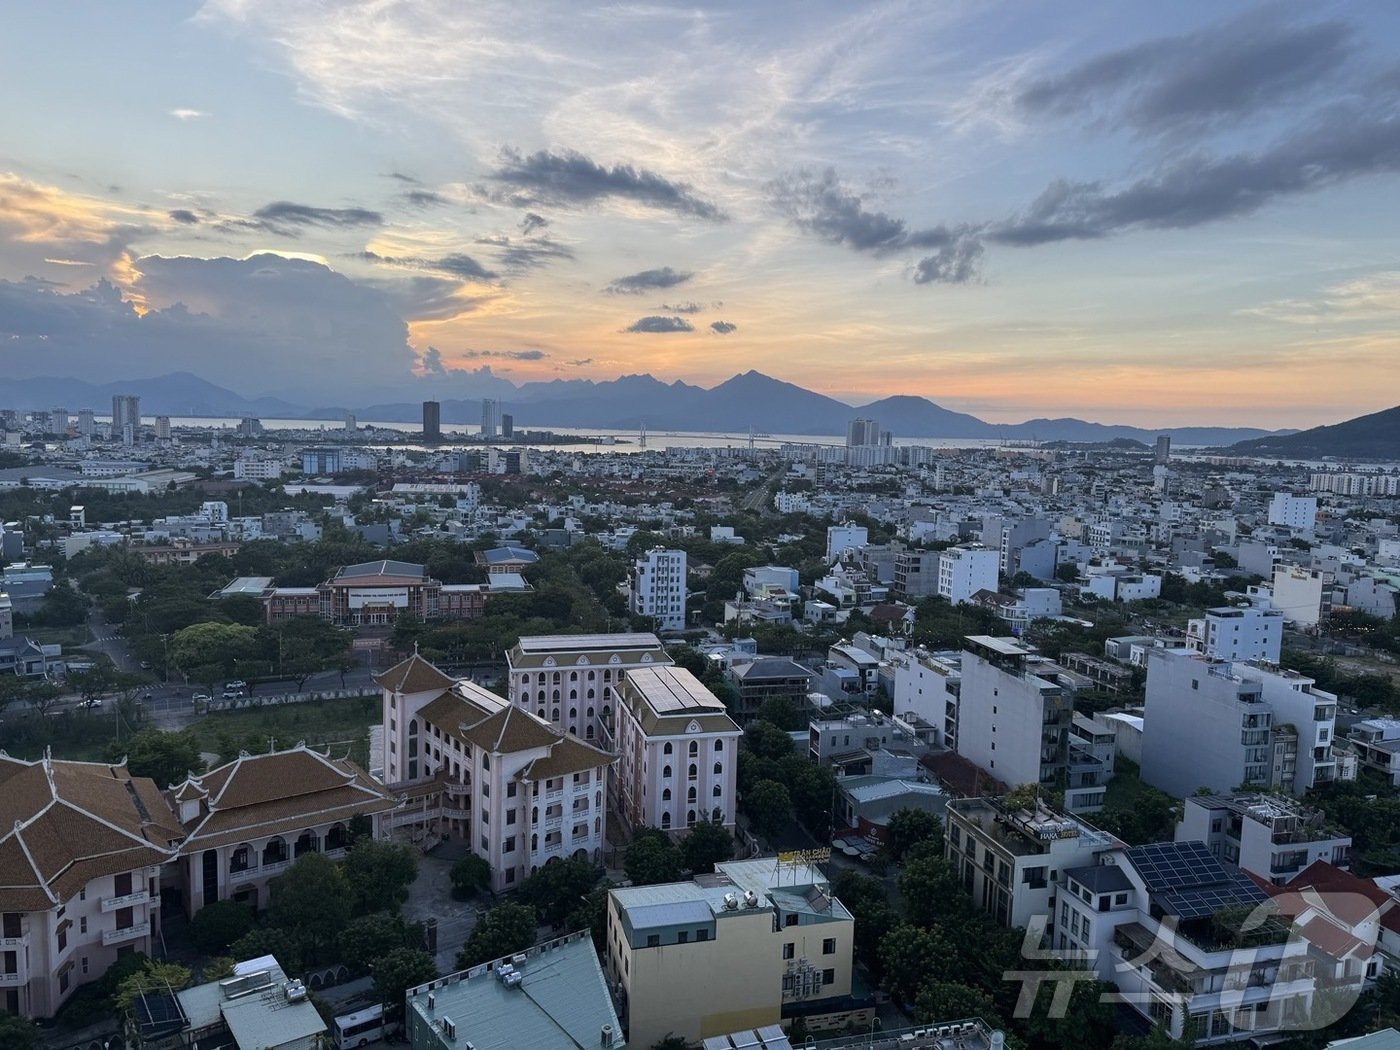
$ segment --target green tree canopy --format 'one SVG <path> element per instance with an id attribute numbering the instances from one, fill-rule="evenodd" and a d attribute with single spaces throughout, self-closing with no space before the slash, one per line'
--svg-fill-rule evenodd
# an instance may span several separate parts
<path id="1" fill-rule="evenodd" d="M 408 898 L 409 890 L 418 873 L 418 852 L 410 846 L 363 836 L 347 852 L 344 863 L 344 872 L 354 897 L 356 913 L 365 914 L 387 908 L 394 915 Z"/>
<path id="2" fill-rule="evenodd" d="M 200 951 L 212 955 L 219 954 L 252 930 L 255 923 L 253 911 L 249 906 L 233 900 L 223 900 L 205 906 L 198 911 L 190 922 L 189 929 L 191 940 Z"/>
<path id="3" fill-rule="evenodd" d="M 337 941 L 342 961 L 358 972 L 368 972 L 375 961 L 392 950 L 405 946 L 405 934 L 403 925 L 396 917 L 385 912 L 360 916 L 350 920 L 338 935 Z"/>
<path id="4" fill-rule="evenodd" d="M 238 959 L 251 959 L 271 954 L 287 974 L 295 973 L 302 970 L 306 961 L 306 945 L 305 938 L 293 930 L 271 927 L 261 927 L 250 931 L 230 946 L 229 953 Z"/>
<path id="5" fill-rule="evenodd" d="M 682 867 L 682 855 L 666 833 L 657 829 L 642 827 L 638 828 L 624 855 L 624 868 L 630 881 L 636 885 L 648 885 L 679 880 Z"/>
<path id="6" fill-rule="evenodd" d="M 252 658 L 256 653 L 256 629 L 242 624 L 206 622 L 193 624 L 175 631 L 169 639 L 170 662 L 176 667 L 184 669 L 213 664 L 222 667 L 226 674 L 232 674 L 237 661 Z"/>
<path id="7" fill-rule="evenodd" d="M 456 959 L 457 969 L 464 969 L 507 956 L 531 947 L 535 942 L 537 931 L 537 917 L 533 907 L 511 903 L 504 903 L 492 908 L 472 931 Z"/>
<path id="8" fill-rule="evenodd" d="M 125 741 L 108 744 L 107 755 L 115 762 L 125 755 L 128 769 L 132 776 L 150 777 L 161 789 L 183 782 L 190 773 L 198 774 L 205 770 L 198 740 L 188 731 L 170 732 L 154 728 L 142 729 Z"/>
<path id="9" fill-rule="evenodd" d="M 395 1013 L 403 1009 L 407 989 L 434 979 L 438 973 L 433 958 L 422 950 L 397 946 L 373 962 L 372 971 L 374 991 L 379 1002 Z"/>
<path id="10" fill-rule="evenodd" d="M 352 916 L 355 896 L 347 877 L 338 865 L 320 853 L 305 853 L 285 873 L 272 881 L 269 917 L 274 925 L 300 934 L 315 952 L 331 943 Z"/>
<path id="11" fill-rule="evenodd" d="M 452 896 L 458 900 L 465 900 L 490 885 L 491 871 L 489 862 L 475 854 L 469 854 L 455 862 L 449 873 Z"/>
<path id="12" fill-rule="evenodd" d="M 534 907 L 544 923 L 553 926 L 561 925 L 599 881 L 599 873 L 589 861 L 576 858 L 553 860 L 541 867 L 521 884 L 516 896 L 521 903 Z"/>
<path id="13" fill-rule="evenodd" d="M 734 840 L 729 831 L 719 822 L 702 821 L 693 826 L 679 846 L 685 867 L 696 874 L 714 872 L 715 864 L 730 859 L 734 856 Z"/>
<path id="14" fill-rule="evenodd" d="M 783 830 L 792 819 L 792 800 L 787 787 L 777 781 L 765 779 L 754 784 L 744 796 L 744 808 L 755 830 L 764 837 L 771 838 Z"/>

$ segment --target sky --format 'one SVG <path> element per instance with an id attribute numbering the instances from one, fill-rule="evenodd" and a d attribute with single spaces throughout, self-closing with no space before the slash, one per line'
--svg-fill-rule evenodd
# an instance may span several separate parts
<path id="1" fill-rule="evenodd" d="M 76 1 L 8 6 L 0 43 L 0 287 L 0 374 L 119 381 L 185 370 L 246 395 L 355 405 L 421 395 L 468 396 L 492 383 L 611 378 L 639 372 L 709 386 L 751 368 L 854 403 L 908 393 L 997 422 L 1056 415 L 1149 426 L 1200 424 L 1308 427 L 1394 406 L 1400 395 L 1400 5 L 1066 2 L 739 2 L 690 5 L 410 0 L 218 0 L 121 5 Z"/>

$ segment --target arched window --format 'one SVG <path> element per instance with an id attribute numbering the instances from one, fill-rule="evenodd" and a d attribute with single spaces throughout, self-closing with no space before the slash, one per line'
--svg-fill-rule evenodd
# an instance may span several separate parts
<path id="1" fill-rule="evenodd" d="M 555 688 L 552 692 L 552 699 L 555 701 L 559 701 L 561 697 L 561 693 L 559 689 Z"/>
<path id="2" fill-rule="evenodd" d="M 721 785 L 717 784 L 713 788 L 712 793 L 713 797 L 718 798 L 722 797 L 722 789 Z"/>
<path id="3" fill-rule="evenodd" d="M 555 671 L 552 676 L 552 684 L 558 685 L 561 681 L 561 672 Z"/>
<path id="4" fill-rule="evenodd" d="M 538 833 L 532 833 L 531 838 L 531 851 L 534 852 L 538 850 Z"/>
<path id="5" fill-rule="evenodd" d="M 419 732 L 419 724 L 417 719 L 411 719 L 409 725 L 409 736 L 417 736 Z"/>
<path id="6" fill-rule="evenodd" d="M 695 780 L 698 776 L 698 766 L 694 763 L 690 763 L 688 771 L 688 779 Z"/>
<path id="7" fill-rule="evenodd" d="M 691 786 L 688 790 L 688 795 L 687 799 L 688 803 L 693 804 L 697 802 L 698 796 L 697 787 Z"/>
<path id="8" fill-rule="evenodd" d="M 586 692 L 587 699 L 591 700 L 595 698 L 595 691 L 593 688 L 589 688 Z"/>
<path id="9" fill-rule="evenodd" d="M 697 821 L 696 811 L 692 809 L 688 811 L 687 822 L 687 826 L 693 827 Z"/>
<path id="10" fill-rule="evenodd" d="M 609 719 L 611 714 L 611 709 L 609 705 L 605 705 L 602 709 L 602 715 L 605 720 Z"/>
<path id="11" fill-rule="evenodd" d="M 720 739 L 716 739 L 714 745 L 714 749 L 717 753 L 723 751 L 724 740 Z"/>
<path id="12" fill-rule="evenodd" d="M 663 749 L 663 754 L 668 756 L 673 754 L 673 747 L 672 743 L 668 741 L 664 744 Z"/>
<path id="13" fill-rule="evenodd" d="M 578 679 L 578 671 L 571 671 L 569 680 L 572 682 L 576 682 Z"/>
<path id="14" fill-rule="evenodd" d="M 569 718 L 572 720 L 577 718 L 577 707 L 571 707 L 569 711 Z"/>
<path id="15" fill-rule="evenodd" d="M 671 815 L 668 811 L 662 814 L 661 823 L 661 827 L 663 830 L 671 827 L 672 822 Z"/>
<path id="16" fill-rule="evenodd" d="M 670 779 L 672 776 L 672 767 L 668 764 L 663 766 L 662 775 L 663 779 Z"/>
<path id="17" fill-rule="evenodd" d="M 553 708 L 552 719 L 553 721 L 558 722 L 560 719 L 560 708 Z"/>
<path id="18" fill-rule="evenodd" d="M 664 788 L 662 794 L 662 803 L 670 802 L 672 797 L 672 793 L 670 788 Z"/>
<path id="19" fill-rule="evenodd" d="M 712 813 L 712 820 L 717 823 L 721 822 L 723 818 L 721 807 L 715 807 Z"/>
<path id="20" fill-rule="evenodd" d="M 484 771 L 489 771 L 491 767 L 490 762 L 490 757 L 489 753 L 483 753 L 482 760 L 482 767 Z"/>
<path id="21" fill-rule="evenodd" d="M 589 719 L 593 719 L 595 714 L 595 709 L 590 706 L 587 710 L 586 714 Z"/>
<path id="22" fill-rule="evenodd" d="M 594 726 L 590 723 L 586 728 L 586 739 L 592 740 L 594 736 Z"/>
<path id="23" fill-rule="evenodd" d="M 578 693 L 576 689 L 570 689 L 569 694 L 569 699 L 572 701 L 576 701 L 578 698 Z"/>
<path id="24" fill-rule="evenodd" d="M 698 755 L 698 741 L 692 740 L 689 744 L 689 755 L 693 757 Z"/>
<path id="25" fill-rule="evenodd" d="M 531 824 L 538 824 L 539 820 L 539 810 L 538 806 L 533 806 L 531 810 Z"/>
<path id="26" fill-rule="evenodd" d="M 714 764 L 713 771 L 715 775 L 722 775 L 722 763 L 716 762 Z"/>
<path id="27" fill-rule="evenodd" d="M 526 703 L 530 701 L 531 697 L 530 691 L 526 690 L 521 692 L 521 699 L 522 703 Z"/>

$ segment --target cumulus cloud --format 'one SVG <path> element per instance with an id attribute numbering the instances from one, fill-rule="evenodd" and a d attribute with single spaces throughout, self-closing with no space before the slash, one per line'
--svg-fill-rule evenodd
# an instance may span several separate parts
<path id="1" fill-rule="evenodd" d="M 622 331 L 629 333 L 640 333 L 653 334 L 694 332 L 694 328 L 691 323 L 680 317 L 674 317 L 651 315 L 639 319 Z"/>
<path id="2" fill-rule="evenodd" d="M 722 335 L 727 335 L 737 330 L 738 325 L 725 321 L 713 321 L 709 326 L 714 333 Z"/>
<path id="3" fill-rule="evenodd" d="M 689 280 L 694 276 L 693 272 L 674 270 L 670 265 L 657 269 L 652 269 L 616 278 L 603 289 L 606 294 L 623 294 L 634 295 L 673 287 Z"/>
<path id="4" fill-rule="evenodd" d="M 362 208 L 350 208 L 340 209 L 319 207 L 286 201 L 276 201 L 254 211 L 252 225 L 259 226 L 267 231 L 295 237 L 305 228 L 312 227 L 342 229 L 383 225 L 383 217 L 379 212 Z"/>
<path id="5" fill-rule="evenodd" d="M 404 320 L 387 296 L 315 262 L 264 253 L 244 259 L 146 256 L 135 260 L 134 294 L 144 300 L 146 311 L 139 315 L 132 300 L 106 281 L 67 295 L 33 283 L 0 281 L 0 336 L 10 350 L 10 373 L 79 375 L 98 383 L 169 372 L 174 363 L 211 381 L 251 395 L 265 394 L 318 401 L 361 396 L 368 390 L 386 390 L 407 377 L 414 363 Z"/>
<path id="6" fill-rule="evenodd" d="M 574 150 L 541 150 L 529 155 L 508 148 L 502 150 L 498 167 L 487 175 L 487 179 L 503 188 L 506 200 L 518 206 L 545 204 L 582 206 L 598 204 L 608 200 L 621 200 L 660 210 L 712 221 L 722 221 L 727 217 L 715 204 L 696 194 L 688 184 L 671 180 L 657 173 L 625 164 L 616 164 L 610 167 Z"/>
<path id="7" fill-rule="evenodd" d="M 31 181 L 12 173 L 0 172 L 0 268 L 7 272 L 45 275 L 44 266 L 50 260 L 60 260 L 56 265 L 78 263 L 95 267 L 104 273 L 115 273 L 129 263 L 133 242 L 172 222 L 164 212 L 75 194 L 53 186 Z M 60 277 L 51 271 L 47 276 Z"/>
<path id="8" fill-rule="evenodd" d="M 1181 35 L 1159 38 L 1100 55 L 1062 73 L 1027 79 L 1015 93 L 1015 104 L 1026 116 L 1097 117 L 1112 126 L 1130 126 L 1145 134 L 1229 124 L 1268 108 L 1286 106 L 1343 67 L 1355 52 L 1355 32 L 1343 22 L 1325 21 L 1302 25 L 1289 24 L 1275 8 L 1263 8 Z"/>

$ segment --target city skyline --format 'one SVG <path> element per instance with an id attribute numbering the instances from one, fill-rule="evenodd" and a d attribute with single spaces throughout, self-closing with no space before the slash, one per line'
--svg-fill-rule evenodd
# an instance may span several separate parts
<path id="1" fill-rule="evenodd" d="M 999 423 L 1052 415 L 1162 427 L 1198 424 L 1305 428 L 1391 407 L 1400 337 L 1400 233 L 1389 202 L 1400 165 L 1400 76 L 1380 41 L 1396 37 L 1400 12 L 1367 3 L 1220 10 L 1202 2 L 1149 11 L 1105 3 L 1024 8 L 1013 25 L 977 4 L 673 8 L 344 3 L 329 7 L 215 0 L 156 9 L 21 9 L 9 18 L 0 84 L 35 103 L 12 111 L 0 161 L 0 336 L 7 374 L 114 381 L 185 370 L 253 396 L 444 400 L 464 396 L 482 368 L 516 383 L 648 373 L 709 387 L 750 367 L 855 404 L 905 392 Z"/>

